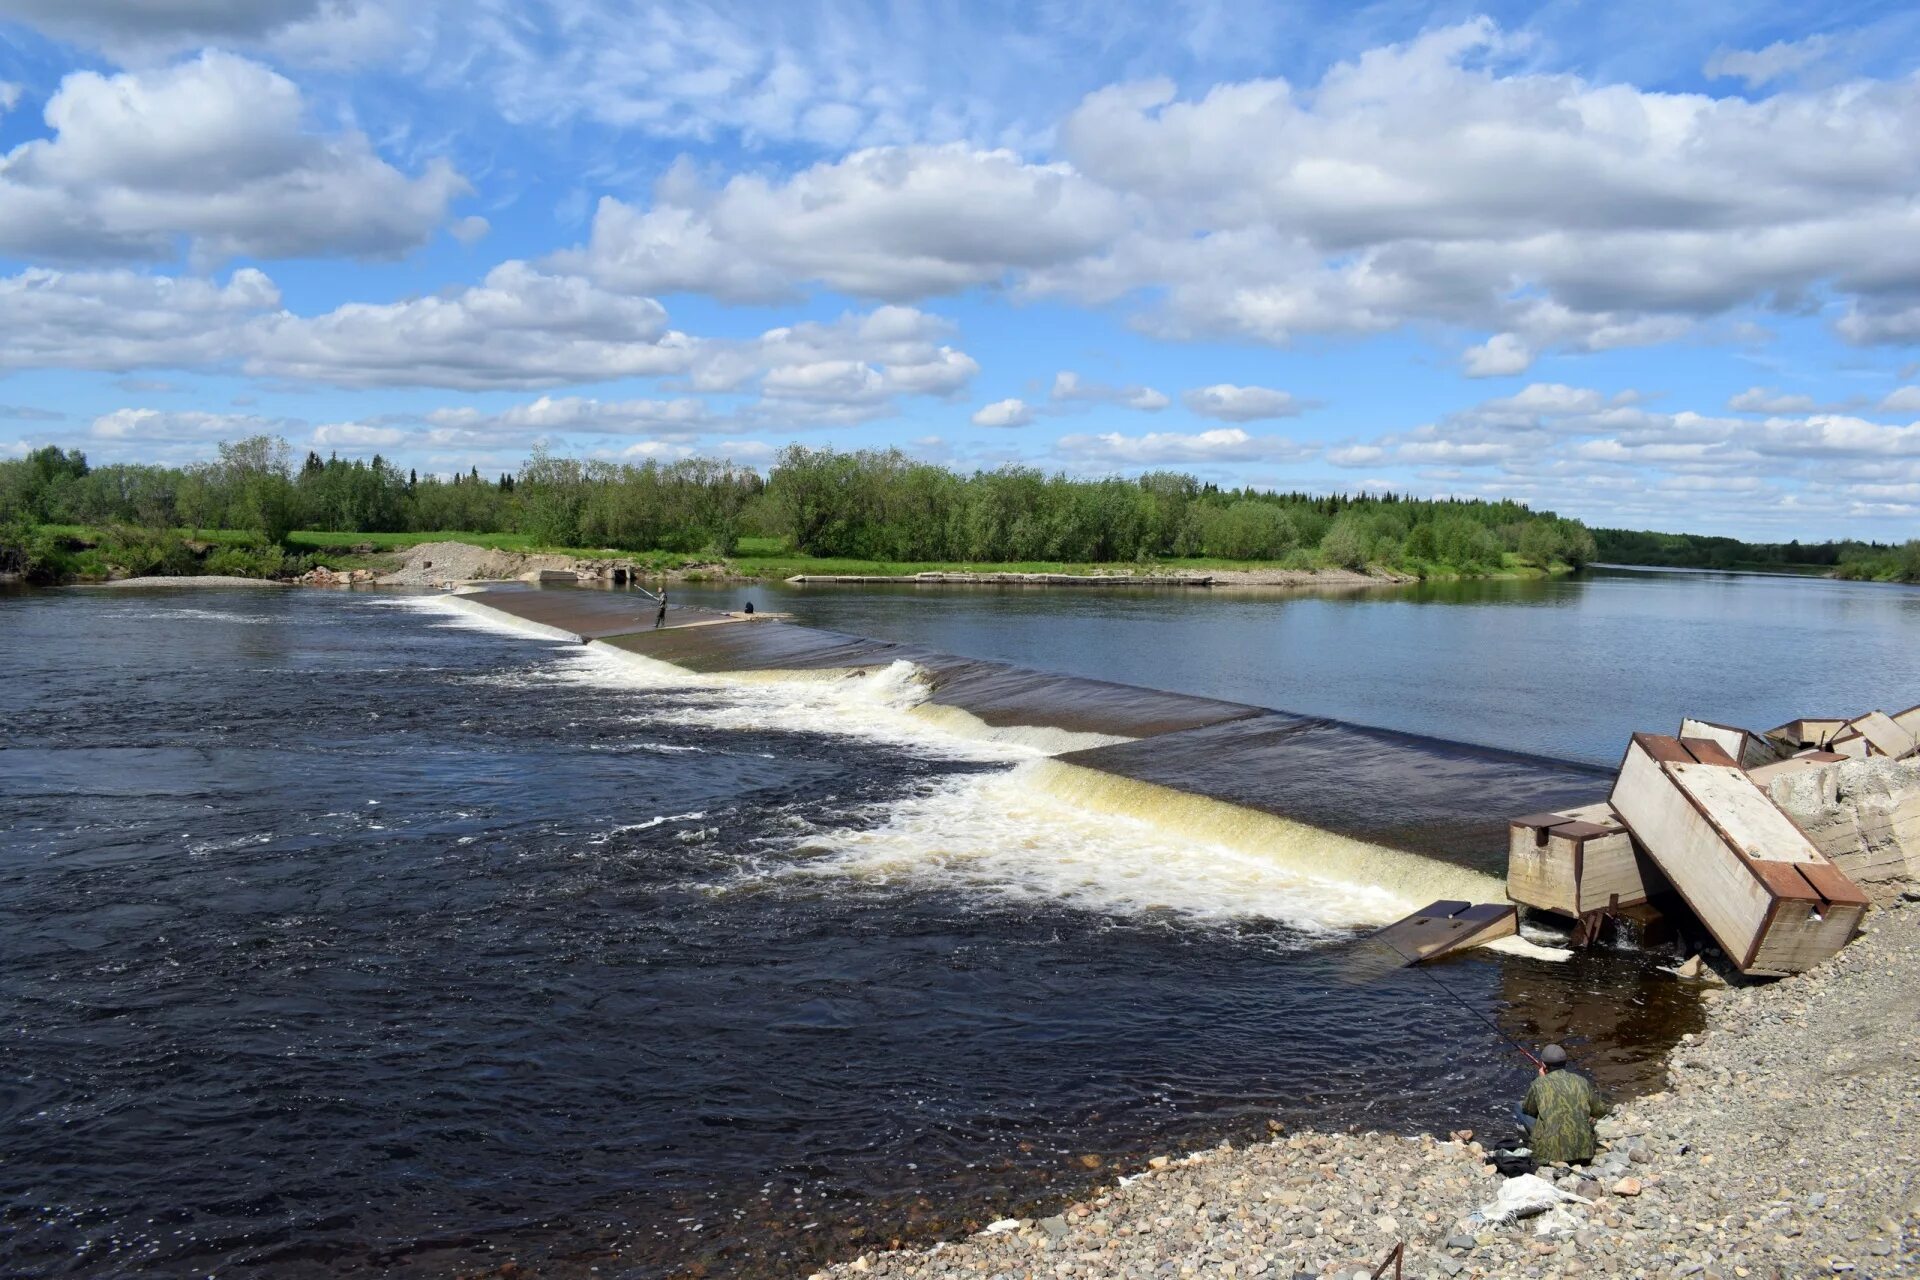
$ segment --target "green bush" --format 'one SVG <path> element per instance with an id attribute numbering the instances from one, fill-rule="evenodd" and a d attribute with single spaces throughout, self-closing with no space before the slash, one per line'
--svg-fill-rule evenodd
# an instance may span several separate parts
<path id="1" fill-rule="evenodd" d="M 1366 569 L 1372 549 L 1368 532 L 1357 517 L 1347 515 L 1336 520 L 1321 540 L 1319 546 L 1322 556 L 1329 565 L 1357 571 Z"/>
<path id="2" fill-rule="evenodd" d="M 33 582 L 47 582 L 59 577 L 64 558 L 53 535 L 22 519 L 14 519 L 0 526 L 0 574 L 17 574 Z"/>
<path id="3" fill-rule="evenodd" d="M 289 557 L 277 546 L 268 545 L 261 547 L 226 546 L 214 551 L 205 560 L 201 571 L 212 575 L 265 578 L 276 577 L 288 569 Z"/>
<path id="4" fill-rule="evenodd" d="M 1287 512 L 1273 504 L 1241 499 L 1222 509 L 1211 509 L 1204 512 L 1202 526 L 1202 546 L 1205 554 L 1221 558 L 1247 560 L 1278 559 L 1298 544 L 1297 531 Z"/>
<path id="5" fill-rule="evenodd" d="M 117 569 L 129 576 L 165 576 L 191 574 L 198 570 L 199 560 L 180 535 L 167 531 L 125 526 L 114 526 L 103 532 L 94 547 L 99 559 L 112 569 Z"/>

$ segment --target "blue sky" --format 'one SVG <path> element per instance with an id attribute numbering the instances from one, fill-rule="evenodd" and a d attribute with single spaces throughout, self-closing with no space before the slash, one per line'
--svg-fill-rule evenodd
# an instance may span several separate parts
<path id="1" fill-rule="evenodd" d="M 963 468 L 1020 462 L 1091 475 L 1173 466 L 1227 484 L 1515 497 L 1597 523 L 1783 538 L 1914 537 L 1920 518 L 1920 12 L 1894 5 L 1007 3 L 654 4 L 592 0 L 168 0 L 0 0 L 0 456 L 58 442 L 100 461 L 201 459 L 220 441 L 267 430 L 323 452 L 384 455 L 425 471 L 512 469 L 535 445 L 617 461 L 713 454 L 763 466 L 784 443 L 897 447 Z"/>

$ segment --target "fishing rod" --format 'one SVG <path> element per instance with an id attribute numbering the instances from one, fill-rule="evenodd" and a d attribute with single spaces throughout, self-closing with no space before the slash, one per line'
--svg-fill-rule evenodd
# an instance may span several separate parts
<path id="1" fill-rule="evenodd" d="M 1434 973 L 1412 957 L 1408 956 L 1390 941 L 1380 937 L 1381 942 L 1402 959 L 1406 965 L 1430 979 L 1440 990 L 1492 1030 L 1536 1065 L 1544 1069 L 1545 1063 L 1516 1039 L 1483 1013 L 1472 1006 L 1440 980 Z"/>

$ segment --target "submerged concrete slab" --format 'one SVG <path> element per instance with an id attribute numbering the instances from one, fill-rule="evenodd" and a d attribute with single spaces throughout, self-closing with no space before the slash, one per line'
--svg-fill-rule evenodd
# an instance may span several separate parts
<path id="1" fill-rule="evenodd" d="M 925 674 L 933 703 L 961 711 L 996 729 L 1023 725 L 1134 740 L 1065 754 L 1057 759 L 1125 781 L 1158 786 L 1380 846 L 1498 875 L 1504 868 L 1508 812 L 1558 810 L 1585 803 L 1606 789 L 1607 773 L 1588 766 L 1273 711 L 1243 704 L 1052 673 L 781 622 L 732 620 L 728 615 L 699 610 L 670 609 L 668 628 L 653 630 L 651 602 L 629 593 L 505 587 L 471 596 L 477 603 L 699 674 L 854 669 L 909 662 Z"/>
<path id="2" fill-rule="evenodd" d="M 1241 704 L 1045 672 L 989 661 L 963 658 L 918 646 L 873 640 L 789 623 L 757 623 L 683 630 L 671 633 L 641 632 L 601 637 L 605 644 L 707 675 L 746 671 L 853 669 L 909 661 L 927 675 L 933 703 L 959 709 L 994 727 L 1035 726 L 1131 738 L 1148 737 L 1260 714 L 1260 709 Z"/>
<path id="3" fill-rule="evenodd" d="M 1607 772 L 1590 766 L 1315 718 L 1264 711 L 1258 715 L 1152 739 L 1066 754 L 1059 759 L 1267 813 L 1304 825 L 1498 874 L 1505 869 L 1509 808 L 1546 812 L 1581 805 L 1606 788 Z"/>

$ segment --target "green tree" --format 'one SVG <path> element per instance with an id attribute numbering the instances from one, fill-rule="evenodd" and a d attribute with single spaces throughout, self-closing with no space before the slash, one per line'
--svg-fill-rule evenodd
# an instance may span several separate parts
<path id="1" fill-rule="evenodd" d="M 1524 525 L 1519 531 L 1517 550 L 1525 563 L 1544 569 L 1549 568 L 1560 550 L 1561 542 L 1559 531 L 1551 524 L 1541 520 Z"/>
<path id="2" fill-rule="evenodd" d="M 1368 531 L 1356 515 L 1349 513 L 1337 518 L 1320 541 L 1319 550 L 1329 565 L 1358 571 L 1365 569 L 1369 561 L 1371 546 Z"/>
<path id="3" fill-rule="evenodd" d="M 260 434 L 234 443 L 220 442 L 216 466 L 228 496 L 228 523 L 233 527 L 257 531 L 269 542 L 281 544 L 296 525 L 298 513 L 297 497 L 290 475 L 290 451 L 285 439 Z"/>
<path id="4" fill-rule="evenodd" d="M 577 545 L 580 540 L 580 523 L 586 495 L 582 465 L 576 460 L 554 458 L 538 445 L 521 473 L 518 491 L 524 514 L 524 528 L 540 544 L 563 547 Z"/>

